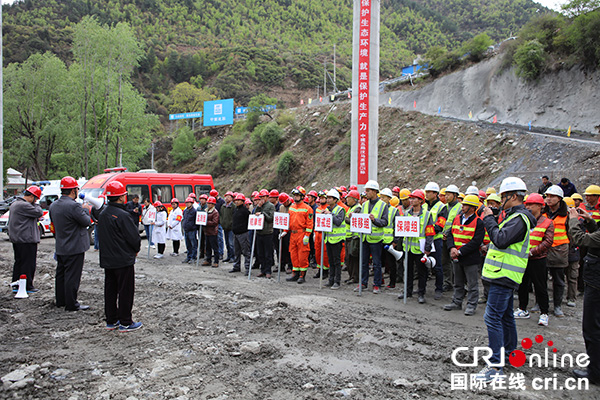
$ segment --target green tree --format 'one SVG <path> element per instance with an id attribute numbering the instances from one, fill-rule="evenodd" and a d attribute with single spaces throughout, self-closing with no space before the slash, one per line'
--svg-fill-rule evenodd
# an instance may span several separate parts
<path id="1" fill-rule="evenodd" d="M 514 57 L 517 68 L 517 74 L 527 80 L 535 80 L 540 74 L 543 68 L 545 60 L 545 55 L 543 46 L 538 40 L 532 40 L 518 47 Z"/>
<path id="2" fill-rule="evenodd" d="M 277 103 L 277 100 L 268 96 L 264 94 L 260 94 L 251 98 L 248 104 L 248 112 L 246 120 L 246 127 L 248 131 L 251 131 L 258 125 L 260 116 L 264 115 L 268 115 L 272 120 L 272 118 L 268 111 L 266 111 L 265 106 L 269 105 L 273 105 Z"/>
<path id="3" fill-rule="evenodd" d="M 169 110 L 173 113 L 179 113 L 203 111 L 203 106 L 205 101 L 215 100 L 215 96 L 206 91 L 195 86 L 187 82 L 182 82 L 175 87 L 171 94 L 172 104 Z"/>
<path id="4" fill-rule="evenodd" d="M 487 33 L 481 33 L 474 37 L 468 41 L 462 46 L 461 51 L 469 54 L 469 58 L 474 61 L 480 61 L 483 57 L 488 48 L 494 43 Z"/>
<path id="5" fill-rule="evenodd" d="M 562 5 L 561 8 L 565 14 L 571 17 L 574 17 L 600 8 L 600 0 L 572 0 L 567 3 Z"/>
<path id="6" fill-rule="evenodd" d="M 173 164 L 176 166 L 182 163 L 192 160 L 196 155 L 194 148 L 196 144 L 196 140 L 192 131 L 189 127 L 185 126 L 177 130 L 176 136 L 173 141 L 173 146 L 170 155 L 173 160 Z"/>

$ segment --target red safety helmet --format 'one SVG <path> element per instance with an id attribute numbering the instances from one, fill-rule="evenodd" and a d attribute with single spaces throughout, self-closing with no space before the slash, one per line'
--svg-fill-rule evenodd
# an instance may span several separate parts
<path id="1" fill-rule="evenodd" d="M 125 188 L 125 187 L 121 182 L 117 181 L 113 181 L 107 184 L 105 194 L 108 197 L 116 197 L 128 194 Z"/>
<path id="2" fill-rule="evenodd" d="M 42 192 L 40 188 L 34 185 L 32 186 L 31 186 L 26 189 L 26 192 L 28 192 L 34 196 L 38 199 L 41 197 Z"/>
<path id="3" fill-rule="evenodd" d="M 343 199 L 347 197 L 347 193 L 346 191 L 342 191 L 341 196 L 342 200 Z"/>
<path id="4" fill-rule="evenodd" d="M 269 191 L 266 189 L 261 189 L 259 193 L 259 195 L 260 197 L 269 196 Z"/>
<path id="5" fill-rule="evenodd" d="M 214 189 L 212 189 L 209 194 L 214 197 L 218 196 L 218 191 L 217 191 Z"/>
<path id="6" fill-rule="evenodd" d="M 252 200 L 254 201 L 255 200 L 260 200 L 260 197 L 258 193 L 257 194 L 252 196 Z"/>
<path id="7" fill-rule="evenodd" d="M 79 186 L 77 182 L 74 178 L 70 176 L 65 176 L 67 177 L 62 178 L 60 182 L 60 188 L 63 189 L 69 189 L 78 188 Z"/>
<path id="8" fill-rule="evenodd" d="M 191 193 L 187 196 L 192 198 L 195 199 L 196 199 L 196 197 L 195 193 Z"/>
<path id="9" fill-rule="evenodd" d="M 179 200 L 178 199 L 174 197 L 174 198 L 171 199 L 171 204 L 175 203 L 179 204 Z"/>
<path id="10" fill-rule="evenodd" d="M 536 193 L 531 193 L 527 198 L 527 199 L 525 202 L 525 204 L 539 204 L 543 206 L 545 205 L 544 199 L 543 198 L 540 194 Z"/>
<path id="11" fill-rule="evenodd" d="M 289 196 L 284 192 L 283 192 L 281 193 L 280 193 L 278 198 L 280 203 L 284 203 L 288 201 L 289 200 Z"/>
<path id="12" fill-rule="evenodd" d="M 245 201 L 246 199 L 244 195 L 245 194 L 239 193 L 235 196 L 234 200 L 238 200 Z"/>
<path id="13" fill-rule="evenodd" d="M 202 194 L 201 196 L 200 194 L 200 199 L 206 199 L 204 200 L 208 199 L 208 196 L 206 194 Z"/>
<path id="14" fill-rule="evenodd" d="M 346 192 L 347 190 L 346 186 L 340 186 L 340 188 L 342 192 Z"/>
<path id="15" fill-rule="evenodd" d="M 317 192 L 315 190 L 311 190 L 308 194 L 308 196 L 312 196 L 316 198 L 318 198 L 319 197 Z"/>
<path id="16" fill-rule="evenodd" d="M 351 197 L 358 200 L 360 199 L 360 195 L 358 191 L 356 190 L 352 190 L 348 193 L 347 197 Z"/>
<path id="17" fill-rule="evenodd" d="M 258 195 L 259 195 L 259 192 L 257 191 L 253 191 L 251 197 L 253 198 Z"/>
<path id="18" fill-rule="evenodd" d="M 278 190 L 274 189 L 270 191 L 269 197 L 278 197 L 279 195 L 279 194 Z"/>
<path id="19" fill-rule="evenodd" d="M 402 190 L 397 186 L 395 186 L 392 190 L 392 192 L 396 192 L 398 193 Z"/>
<path id="20" fill-rule="evenodd" d="M 212 196 L 210 196 L 207 201 L 207 203 L 212 204 L 216 204 L 216 198 Z"/>
<path id="21" fill-rule="evenodd" d="M 163 206 L 163 204 L 159 201 L 155 201 L 153 205 L 155 207 Z"/>
<path id="22" fill-rule="evenodd" d="M 245 204 L 250 205 L 253 203 L 251 202 L 250 199 L 247 198 L 245 201 Z"/>
<path id="23" fill-rule="evenodd" d="M 296 189 L 301 193 L 303 194 L 301 195 L 306 195 L 306 191 L 304 187 L 301 186 L 297 186 Z"/>
<path id="24" fill-rule="evenodd" d="M 225 196 L 230 196 L 234 197 L 234 193 L 231 191 L 227 191 L 229 192 L 226 192 Z"/>
<path id="25" fill-rule="evenodd" d="M 418 198 L 422 200 L 425 200 L 425 196 L 423 191 L 420 189 L 415 189 L 409 196 L 409 197 Z"/>
<path id="26" fill-rule="evenodd" d="M 191 197 L 187 197 L 185 201 L 187 203 L 194 203 L 194 199 Z"/>
<path id="27" fill-rule="evenodd" d="M 483 190 L 479 190 L 479 197 L 481 200 L 485 200 L 487 198 L 487 194 Z"/>
<path id="28" fill-rule="evenodd" d="M 355 185 L 351 185 L 349 188 L 350 191 L 354 190 L 358 190 L 358 187 Z"/>

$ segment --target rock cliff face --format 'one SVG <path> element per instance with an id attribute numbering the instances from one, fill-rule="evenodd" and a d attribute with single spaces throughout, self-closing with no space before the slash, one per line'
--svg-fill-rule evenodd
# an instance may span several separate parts
<path id="1" fill-rule="evenodd" d="M 428 114 L 464 119 L 468 119 L 471 111 L 473 120 L 491 121 L 496 114 L 498 122 L 526 126 L 531 121 L 533 126 L 567 130 L 570 125 L 575 130 L 596 134 L 600 134 L 600 70 L 590 74 L 578 67 L 544 75 L 538 82 L 528 83 L 516 76 L 513 68 L 500 72 L 501 56 L 496 56 L 467 69 L 453 73 L 438 79 L 424 87 L 413 91 L 399 91 L 381 94 L 380 104 L 387 106 L 422 112 Z M 393 102 L 388 104 L 390 96 Z"/>

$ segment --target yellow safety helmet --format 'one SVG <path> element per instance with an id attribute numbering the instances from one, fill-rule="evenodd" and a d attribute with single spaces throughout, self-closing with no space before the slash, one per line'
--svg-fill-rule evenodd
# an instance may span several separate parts
<path id="1" fill-rule="evenodd" d="M 584 193 L 584 195 L 600 195 L 600 186 L 595 185 L 591 185 L 587 187 Z"/>
<path id="2" fill-rule="evenodd" d="M 475 195 L 467 195 L 464 199 L 462 203 L 464 205 L 469 205 L 475 207 L 479 207 L 480 203 L 479 201 L 479 197 Z"/>
<path id="3" fill-rule="evenodd" d="M 404 200 L 408 199 L 411 193 L 409 189 L 405 188 L 404 188 L 400 190 L 399 194 L 399 198 L 400 200 Z"/>
<path id="4" fill-rule="evenodd" d="M 397 207 L 400 201 L 398 197 L 394 196 L 393 196 L 390 201 L 390 205 L 393 207 Z"/>
<path id="5" fill-rule="evenodd" d="M 577 199 L 583 201 L 583 197 L 578 193 L 576 193 L 571 196 L 571 197 L 573 200 Z"/>
<path id="6" fill-rule="evenodd" d="M 497 193 L 494 187 L 488 187 L 486 190 L 486 194 L 488 195 L 492 194 L 496 194 Z"/>
<path id="7" fill-rule="evenodd" d="M 465 194 L 461 192 L 460 192 L 458 196 L 459 198 L 464 200 L 465 198 Z"/>
<path id="8" fill-rule="evenodd" d="M 569 208 L 573 208 L 575 207 L 575 203 L 572 197 L 566 197 L 562 199 L 567 205 Z"/>
<path id="9" fill-rule="evenodd" d="M 502 204 L 501 197 L 495 193 L 493 193 L 488 196 L 487 201 L 491 201 L 489 200 L 495 201 Z"/>
<path id="10" fill-rule="evenodd" d="M 442 188 L 440 192 L 440 195 L 445 195 L 446 193 L 446 188 Z"/>

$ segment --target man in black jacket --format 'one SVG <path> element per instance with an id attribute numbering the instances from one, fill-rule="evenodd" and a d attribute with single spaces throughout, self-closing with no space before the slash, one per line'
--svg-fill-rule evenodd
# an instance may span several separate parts
<path id="1" fill-rule="evenodd" d="M 142 323 L 133 321 L 131 312 L 134 298 L 135 276 L 134 267 L 136 256 L 140 249 L 141 239 L 136 226 L 132 221 L 131 217 L 124 204 L 127 193 L 122 183 L 115 181 L 108 184 L 106 190 L 106 195 L 109 202 L 107 207 L 101 212 L 98 227 L 98 234 L 101 245 L 100 250 L 100 267 L 105 270 L 105 300 L 106 330 L 114 330 L 118 328 L 119 332 L 129 332 L 141 328 Z"/>
<path id="2" fill-rule="evenodd" d="M 55 289 L 56 307 L 64 307 L 68 311 L 76 311 L 89 309 L 88 305 L 80 305 L 77 300 L 77 296 L 81 278 L 85 256 L 85 252 L 89 249 L 90 243 L 87 229 L 91 225 L 90 206 L 78 204 L 75 200 L 78 195 L 78 183 L 73 177 L 67 176 L 60 181 L 61 197 L 56 201 L 52 203 L 49 209 L 49 215 L 55 231 L 55 251 L 57 262 Z"/>
<path id="3" fill-rule="evenodd" d="M 231 273 L 240 272 L 241 264 L 241 256 L 244 255 L 244 262 L 246 273 L 250 267 L 250 245 L 248 239 L 248 221 L 250 213 L 248 209 L 244 206 L 245 200 L 245 196 L 240 193 L 234 198 L 235 209 L 233 213 L 232 224 L 232 230 L 234 234 L 234 252 L 235 256 L 233 268 L 229 272 Z"/>
<path id="4" fill-rule="evenodd" d="M 198 244 L 197 234 L 200 227 L 196 223 L 196 218 L 197 212 L 194 206 L 194 202 L 193 198 L 189 197 L 186 200 L 186 207 L 183 212 L 183 218 L 182 225 L 184 232 L 185 240 L 187 251 L 187 258 L 181 262 L 183 263 L 196 263 Z"/>
<path id="5" fill-rule="evenodd" d="M 481 260 L 479 248 L 485 235 L 485 229 L 482 221 L 477 216 L 475 212 L 479 206 L 479 201 L 475 195 L 465 196 L 462 206 L 462 212 L 453 219 L 451 229 L 448 233 L 446 242 L 453 262 L 454 278 L 454 291 L 452 303 L 445 305 L 444 309 L 448 311 L 462 309 L 462 303 L 465 296 L 465 282 L 468 288 L 467 305 L 464 314 L 468 316 L 473 315 L 476 309 L 479 295 L 478 284 L 478 271 Z"/>

